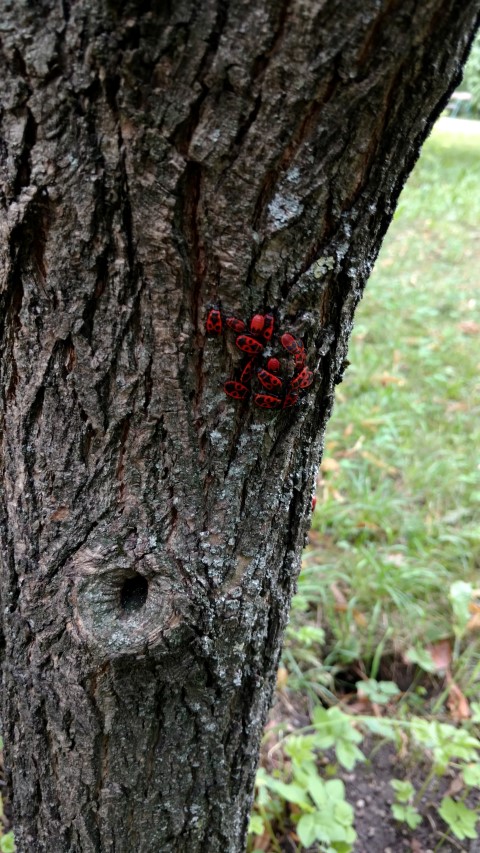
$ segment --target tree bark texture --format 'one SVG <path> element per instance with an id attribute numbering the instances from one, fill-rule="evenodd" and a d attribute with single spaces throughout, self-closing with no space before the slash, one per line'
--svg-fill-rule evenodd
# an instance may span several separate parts
<path id="1" fill-rule="evenodd" d="M 4 729 L 19 852 L 238 853 L 243 849 L 257 755 L 310 511 L 311 496 L 335 383 L 341 380 L 353 315 L 403 183 L 430 128 L 458 77 L 479 17 L 479 0 L 203 0 L 116 2 L 112 0 L 3 0 L 0 25 L 2 68 L 1 110 L 2 228 L 0 290 L 2 471 L 1 522 Z M 316 381 L 299 406 L 275 413 L 227 398 L 222 387 L 241 356 L 231 341 L 204 337 L 206 306 L 218 302 L 244 319 L 267 307 L 276 310 L 278 327 L 304 338 Z"/>

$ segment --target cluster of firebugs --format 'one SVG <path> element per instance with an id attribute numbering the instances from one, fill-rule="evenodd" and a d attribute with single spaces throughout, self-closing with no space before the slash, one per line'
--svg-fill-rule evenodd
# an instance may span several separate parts
<path id="1" fill-rule="evenodd" d="M 242 320 L 225 312 L 218 306 L 211 306 L 208 311 L 206 321 L 206 333 L 211 336 L 220 336 L 229 330 L 235 337 L 235 345 L 245 358 L 239 368 L 237 377 L 229 379 L 224 383 L 224 392 L 234 400 L 245 401 L 252 395 L 251 380 L 256 376 L 262 390 L 252 394 L 255 405 L 263 409 L 285 409 L 293 406 L 298 402 L 300 394 L 312 384 L 314 377 L 313 371 L 306 364 L 307 357 L 303 342 L 290 333 L 285 332 L 279 336 L 280 345 L 293 360 L 293 375 L 284 379 L 280 374 L 282 366 L 278 358 L 268 355 L 269 346 L 274 334 L 275 319 L 272 313 L 255 314 L 248 325 Z"/>

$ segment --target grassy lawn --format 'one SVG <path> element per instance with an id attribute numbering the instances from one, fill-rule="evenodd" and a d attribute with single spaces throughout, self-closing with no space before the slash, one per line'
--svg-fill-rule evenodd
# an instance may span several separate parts
<path id="1" fill-rule="evenodd" d="M 465 839 L 476 839 L 480 780 L 480 582 L 480 285 L 480 122 L 441 119 L 433 131 L 402 197 L 356 318 L 349 356 L 351 364 L 337 394 L 318 485 L 318 501 L 285 645 L 278 692 L 260 772 L 250 850 L 302 851 L 401 850 L 406 836 L 413 850 L 464 850 Z M 351 806 L 386 770 L 385 783 L 375 798 L 376 812 L 363 819 Z M 362 763 L 380 737 L 388 746 L 388 761 Z M 374 772 L 369 785 L 356 769 L 370 764 Z M 369 841 L 379 824 L 385 831 Z"/>
<path id="2" fill-rule="evenodd" d="M 338 394 L 334 415 L 329 425 L 311 548 L 306 554 L 300 590 L 300 607 L 312 584 L 319 585 L 324 624 L 331 632 L 329 659 L 363 658 L 367 671 L 379 641 L 399 653 L 452 636 L 454 623 L 450 587 L 459 580 L 477 585 L 480 562 L 480 249 L 480 123 L 462 122 L 470 132 L 459 133 L 454 120 L 438 124 L 406 188 L 358 312 L 349 355 L 351 365 Z M 475 657 L 479 650 L 474 631 L 463 639 L 462 652 Z M 338 590 L 344 593 L 348 608 L 344 612 Z"/>

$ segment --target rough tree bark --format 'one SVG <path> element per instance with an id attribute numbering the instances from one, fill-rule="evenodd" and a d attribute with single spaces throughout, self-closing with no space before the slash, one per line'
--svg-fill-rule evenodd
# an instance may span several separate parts
<path id="1" fill-rule="evenodd" d="M 1 521 L 4 726 L 19 851 L 239 853 L 243 848 L 256 761 L 309 514 L 312 490 L 335 383 L 341 380 L 352 317 L 400 191 L 431 125 L 458 77 L 479 17 L 479 0 L 238 0 L 113 2 L 109 0 L 4 0 L 2 12 L 2 225 L 1 272 L 2 470 Z M 267 306 L 278 310 L 279 325 L 303 336 L 317 374 L 313 389 L 297 407 L 275 414 L 228 400 L 221 387 L 237 359 L 233 346 L 204 338 L 205 305 L 218 300 L 244 318 Z"/>

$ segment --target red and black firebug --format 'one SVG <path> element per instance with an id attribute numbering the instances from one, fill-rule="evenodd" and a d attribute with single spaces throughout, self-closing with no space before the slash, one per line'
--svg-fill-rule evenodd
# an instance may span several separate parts
<path id="1" fill-rule="evenodd" d="M 298 394 L 293 394 L 289 391 L 286 395 L 283 402 L 283 409 L 287 408 L 292 407 L 297 403 L 299 398 Z"/>
<path id="2" fill-rule="evenodd" d="M 255 404 L 259 407 L 265 409 L 278 409 L 282 407 L 282 398 L 272 395 L 259 393 L 254 395 L 253 399 Z"/>
<path id="3" fill-rule="evenodd" d="M 266 366 L 266 368 L 269 372 L 274 373 L 278 373 L 280 369 L 280 362 L 277 358 L 273 357 L 268 359 Z"/>
<path id="4" fill-rule="evenodd" d="M 271 339 L 273 334 L 275 322 L 273 314 L 266 314 L 264 317 L 264 324 L 262 332 L 262 335 L 265 341 L 269 342 Z"/>
<path id="5" fill-rule="evenodd" d="M 255 314 L 252 318 L 250 322 L 250 331 L 254 334 L 259 335 L 263 333 L 265 322 L 265 316 L 260 314 Z"/>
<path id="6" fill-rule="evenodd" d="M 236 346 L 242 351 L 250 355 L 254 356 L 260 354 L 264 348 L 262 344 L 254 338 L 250 336 L 246 335 L 239 335 L 236 340 Z"/>
<path id="7" fill-rule="evenodd" d="M 290 383 L 290 389 L 295 391 L 299 390 L 303 390 L 309 387 L 312 383 L 314 378 L 314 374 L 308 367 L 304 367 L 301 372 L 292 379 Z"/>
<path id="8" fill-rule="evenodd" d="M 295 338 L 291 333 L 285 333 L 281 336 L 280 341 L 281 344 L 289 353 L 294 354 L 300 352 L 303 348 L 303 343 Z"/>
<path id="9" fill-rule="evenodd" d="M 223 325 L 221 312 L 218 307 L 212 307 L 208 312 L 205 325 L 207 334 L 214 335 L 219 335 L 222 333 Z"/>
<path id="10" fill-rule="evenodd" d="M 254 356 L 246 364 L 243 368 L 240 377 L 240 382 L 245 384 L 251 379 L 256 359 Z"/>
<path id="11" fill-rule="evenodd" d="M 260 382 L 264 388 L 270 391 L 280 391 L 282 387 L 283 383 L 281 379 L 277 376 L 270 372 L 264 369 L 260 369 L 257 374 L 258 378 Z"/>
<path id="12" fill-rule="evenodd" d="M 234 399 L 239 400 L 244 400 L 248 398 L 250 391 L 248 387 L 242 383 L 238 381 L 234 380 L 227 380 L 224 385 L 224 390 L 226 394 Z"/>
<path id="13" fill-rule="evenodd" d="M 226 325 L 236 333 L 239 334 L 246 330 L 246 325 L 243 320 L 240 319 L 233 316 L 226 317 Z"/>
<path id="14" fill-rule="evenodd" d="M 303 348 L 293 355 L 294 358 L 295 369 L 300 369 L 304 367 L 306 363 L 306 353 Z"/>

